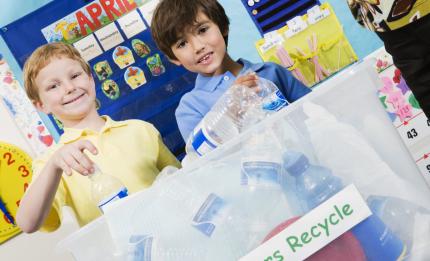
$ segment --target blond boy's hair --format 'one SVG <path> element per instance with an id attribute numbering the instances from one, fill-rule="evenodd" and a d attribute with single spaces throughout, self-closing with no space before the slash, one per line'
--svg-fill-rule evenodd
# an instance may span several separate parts
<path id="1" fill-rule="evenodd" d="M 91 69 L 88 63 L 84 60 L 80 54 L 77 49 L 70 45 L 60 42 L 52 43 L 46 44 L 37 48 L 26 61 L 24 67 L 23 72 L 24 84 L 27 95 L 31 101 L 35 102 L 39 102 L 40 100 L 38 89 L 38 87 L 35 82 L 35 80 L 40 71 L 47 65 L 49 64 L 52 58 L 58 58 L 65 57 L 74 60 L 78 61 L 81 65 L 84 71 L 89 75 L 91 75 Z"/>

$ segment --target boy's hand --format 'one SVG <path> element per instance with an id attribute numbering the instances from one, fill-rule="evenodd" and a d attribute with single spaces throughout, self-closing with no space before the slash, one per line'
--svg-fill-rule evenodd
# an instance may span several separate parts
<path id="1" fill-rule="evenodd" d="M 86 140 L 78 140 L 78 141 L 65 145 L 55 153 L 52 158 L 53 164 L 57 167 L 63 170 L 66 175 L 72 175 L 72 169 L 83 175 L 87 175 L 94 172 L 94 168 L 93 163 L 84 152 L 84 150 L 88 150 L 90 152 L 95 156 L 98 152 L 96 148 L 90 141 Z"/>
<path id="2" fill-rule="evenodd" d="M 248 86 L 246 87 L 253 88 L 255 89 L 253 90 L 257 92 L 259 91 L 258 82 L 258 78 L 257 74 L 253 73 L 245 75 L 239 76 L 238 76 L 234 83 L 234 84 Z"/>

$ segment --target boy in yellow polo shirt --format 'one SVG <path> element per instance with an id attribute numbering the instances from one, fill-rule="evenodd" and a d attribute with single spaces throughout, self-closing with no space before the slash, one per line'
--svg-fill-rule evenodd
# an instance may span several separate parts
<path id="1" fill-rule="evenodd" d="M 96 110 L 95 85 L 89 66 L 74 47 L 63 43 L 51 43 L 38 48 L 28 59 L 24 68 L 24 81 L 27 94 L 38 110 L 52 114 L 62 122 L 65 128 L 59 142 L 33 163 L 33 181 L 21 201 L 17 216 L 17 223 L 24 232 L 30 233 L 38 230 L 53 231 L 61 225 L 61 206 L 71 206 L 81 227 L 99 216 L 101 212 L 91 200 L 90 179 L 86 176 L 94 172 L 96 164 L 104 172 L 116 177 L 128 188 L 129 194 L 150 186 L 162 168 L 168 165 L 179 167 L 179 163 L 163 143 L 157 130 L 149 123 L 138 120 L 114 121 L 106 116 L 100 116 Z"/>

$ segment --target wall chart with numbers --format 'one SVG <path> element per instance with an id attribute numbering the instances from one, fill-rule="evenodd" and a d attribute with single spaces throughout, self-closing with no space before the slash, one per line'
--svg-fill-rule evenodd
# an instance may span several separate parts
<path id="1" fill-rule="evenodd" d="M 408 149 L 411 155 L 430 187 L 430 121 L 421 109 L 415 97 L 407 85 L 400 72 L 393 64 L 392 58 L 382 47 L 367 57 L 370 58 L 376 58 L 376 62 L 375 67 L 382 81 L 382 85 L 378 92 L 380 100 L 386 110 L 389 117 L 404 143 Z"/>
<path id="2" fill-rule="evenodd" d="M 123 120 L 132 118 L 145 120 L 152 123 L 160 132 L 166 145 L 180 159 L 184 154 L 184 144 L 176 123 L 174 112 L 181 97 L 194 86 L 195 74 L 188 72 L 184 69 L 173 64 L 158 50 L 152 39 L 149 25 L 152 18 L 152 13 L 159 0 L 96 0 L 91 2 L 83 0 L 70 1 L 66 0 L 56 0 L 2 28 L 1 33 L 11 51 L 22 68 L 27 57 L 38 47 L 49 42 L 63 41 L 76 47 L 84 58 L 89 62 L 96 84 L 97 98 L 100 114 L 109 116 L 116 120 Z M 62 133 L 62 123 L 50 116 L 59 133 Z"/>

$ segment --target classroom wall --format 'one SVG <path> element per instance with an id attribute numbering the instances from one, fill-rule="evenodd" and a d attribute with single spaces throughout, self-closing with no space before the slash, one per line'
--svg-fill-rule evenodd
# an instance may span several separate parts
<path id="1" fill-rule="evenodd" d="M 73 259 L 69 253 L 57 253 L 53 250 L 56 243 L 78 229 L 78 225 L 69 212 L 66 212 L 64 216 L 64 222 L 62 227 L 54 233 L 49 234 L 38 232 L 31 234 L 19 234 L 14 238 L 0 245 L 0 260 L 11 260 L 15 261 L 22 260 L 66 261 L 72 261 Z M 34 156 L 34 153 L 18 129 L 2 101 L 0 101 L 0 141 L 10 143 L 15 145 L 26 151 L 29 155 Z M 24 0 L 15 0 L 11 1 L 3 1 L 0 10 L 0 25 L 2 26 L 9 23 L 22 16 L 49 2 L 48 0 L 34 0 L 30 1 Z M 0 38 L 0 52 L 13 70 L 18 80 L 22 83 L 22 73 L 19 67 L 2 38 Z"/>
<path id="2" fill-rule="evenodd" d="M 21 234 L 10 240 L 0 245 L 0 260 L 4 261 L 8 260 L 13 261 L 37 260 L 52 261 L 72 261 L 73 259 L 69 253 L 60 253 L 58 254 L 53 251 L 55 244 L 79 228 L 76 222 L 68 211 L 64 216 L 62 227 L 54 233 L 49 234 L 45 233 L 37 232 L 33 234 Z M 30 156 L 34 156 L 34 153 L 20 132 L 2 101 L 0 101 L 0 120 L 1 124 L 0 131 L 0 141 L 9 143 L 17 146 L 27 152 Z"/>

